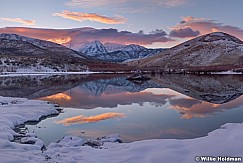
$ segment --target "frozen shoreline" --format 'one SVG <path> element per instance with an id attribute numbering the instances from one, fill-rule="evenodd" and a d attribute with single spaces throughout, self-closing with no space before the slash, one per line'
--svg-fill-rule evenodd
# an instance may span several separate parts
<path id="1" fill-rule="evenodd" d="M 41 117 L 53 114 L 58 114 L 57 108 L 54 104 L 50 104 L 44 101 L 23 99 L 24 98 L 16 98 L 0 97 L 0 149 L 1 162 L 73 162 L 112 162 L 131 162 L 133 163 L 142 162 L 146 163 L 151 162 L 186 162 L 184 163 L 194 162 L 196 156 L 211 156 L 216 157 L 218 156 L 243 157 L 243 148 L 241 144 L 243 137 L 243 124 L 236 123 L 234 124 L 225 124 L 218 129 L 208 134 L 208 136 L 194 139 L 179 140 L 173 139 L 159 139 L 138 141 L 130 143 L 112 143 L 116 138 L 116 136 L 103 140 L 104 144 L 98 149 L 87 146 L 82 146 L 85 142 L 80 138 L 72 136 L 67 136 L 58 143 L 51 143 L 42 153 L 41 149 L 44 143 L 39 139 L 35 137 L 35 134 L 30 134 L 22 141 L 31 141 L 36 143 L 34 144 L 20 144 L 12 141 L 15 135 L 20 135 L 13 131 L 14 127 L 27 121 L 33 120 L 38 121 Z M 95 143 L 99 143 L 102 141 L 99 141 Z"/>
<path id="2" fill-rule="evenodd" d="M 108 71 L 103 72 L 101 71 L 92 71 L 74 72 L 50 72 L 52 71 L 46 72 L 41 72 L 29 71 L 25 71 L 23 72 L 2 72 L 0 73 L 0 77 L 5 77 L 10 76 L 14 77 L 15 76 L 33 76 L 50 75 L 81 75 L 98 74 L 111 74 L 113 73 L 118 74 L 127 73 L 129 72 L 121 71 L 114 72 Z M 212 75 L 242 75 L 243 73 L 241 72 L 235 72 L 231 70 L 227 71 L 211 72 L 208 72 Z M 133 73 L 136 71 L 132 71 L 129 73 Z M 200 74 L 203 75 L 205 74 Z"/>
<path id="3" fill-rule="evenodd" d="M 106 73 L 104 72 L 2 72 L 4 73 L 0 73 L 0 77 L 3 76 L 25 76 L 34 75 L 32 76 L 37 75 L 58 75 L 73 74 L 78 74 L 76 75 L 81 74 L 79 75 L 93 74 Z"/>
<path id="4" fill-rule="evenodd" d="M 83 72 L 4 72 L 0 73 L 0 77 L 15 76 L 33 76 L 50 75 L 81 75 L 98 74 L 110 74 L 114 73 L 117 74 L 128 73 L 126 72 L 121 71 L 117 72 L 113 72 L 109 71 L 104 72 L 94 71 L 87 71 Z"/>

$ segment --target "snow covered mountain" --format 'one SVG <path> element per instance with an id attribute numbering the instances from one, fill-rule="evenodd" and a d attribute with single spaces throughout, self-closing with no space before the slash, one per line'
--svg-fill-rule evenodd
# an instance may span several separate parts
<path id="1" fill-rule="evenodd" d="M 116 62 L 122 62 L 127 60 L 131 60 L 141 58 L 143 58 L 147 56 L 151 56 L 156 54 L 164 50 L 165 49 L 148 49 L 142 46 L 136 45 L 135 44 L 125 45 L 109 43 L 104 44 L 104 45 L 99 41 L 95 41 L 93 42 L 84 44 L 80 49 L 80 53 L 81 52 L 87 55 L 87 57 L 91 57 L 92 58 L 101 60 L 105 61 Z"/>
<path id="2" fill-rule="evenodd" d="M 96 56 L 98 54 L 108 53 L 107 49 L 104 46 L 100 41 L 93 41 L 95 42 L 86 43 L 81 47 L 80 52 L 81 52 L 88 55 L 88 56 L 93 57 L 91 56 Z"/>
<path id="3" fill-rule="evenodd" d="M 0 34 L 0 54 L 16 55 L 27 56 L 46 56 L 50 57 L 52 55 L 56 57 L 71 57 L 84 58 L 81 53 L 75 51 L 59 44 L 57 44 L 52 42 L 31 38 L 22 36 L 15 34 L 6 34 L 2 33 L 4 34 Z"/>
<path id="4" fill-rule="evenodd" d="M 113 52 L 114 51 L 121 50 L 125 47 L 123 46 L 127 46 L 125 45 L 113 43 L 105 43 L 104 45 L 108 52 Z"/>
<path id="5" fill-rule="evenodd" d="M 82 53 L 68 48 L 62 45 L 47 41 L 26 37 L 14 34 L 0 34 L 0 72 L 46 72 L 69 71 L 84 71 L 88 70 L 93 71 L 120 70 L 124 70 L 127 66 L 122 65 L 118 65 L 110 63 L 98 62 L 90 58 L 88 60 Z"/>
<path id="6" fill-rule="evenodd" d="M 145 50 L 146 48 L 142 46 L 134 44 L 126 45 L 111 43 L 105 43 L 104 46 L 108 51 L 108 52 L 121 51 L 138 51 Z"/>
<path id="7" fill-rule="evenodd" d="M 237 38 L 228 34 L 220 32 L 215 32 L 205 35 L 201 36 L 185 42 L 172 48 L 162 52 L 155 56 L 150 57 L 136 61 L 129 62 L 128 65 L 136 65 L 140 67 L 161 68 L 173 68 L 175 69 L 193 67 L 218 66 L 224 66 L 228 65 L 235 66 L 243 66 L 243 42 Z"/>
<path id="8" fill-rule="evenodd" d="M 89 69 L 87 61 L 89 61 L 84 57 L 83 57 L 81 53 L 73 50 L 61 45 L 52 42 L 31 38 L 18 35 L 14 34 L 0 34 L 0 72 L 45 72 L 68 71 L 85 71 Z"/>

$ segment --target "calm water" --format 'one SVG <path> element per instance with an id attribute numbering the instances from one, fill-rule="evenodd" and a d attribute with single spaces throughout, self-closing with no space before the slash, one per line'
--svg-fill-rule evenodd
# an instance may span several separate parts
<path id="1" fill-rule="evenodd" d="M 138 84 L 126 80 L 126 75 L 121 76 L 109 75 L 95 75 L 87 76 L 73 75 L 71 76 L 54 76 L 3 78 L 0 79 L 1 85 L 1 96 L 7 96 L 24 97 L 45 100 L 60 104 L 64 110 L 59 116 L 49 118 L 42 121 L 37 124 L 28 124 L 27 126 L 30 132 L 35 131 L 40 138 L 44 140 L 46 144 L 57 141 L 66 135 L 74 135 L 79 136 L 85 139 L 94 138 L 116 133 L 120 133 L 121 137 L 124 142 L 128 142 L 147 139 L 160 139 L 164 138 L 177 139 L 183 139 L 194 138 L 204 136 L 226 123 L 232 123 L 243 122 L 243 96 L 240 95 L 243 93 L 243 76 L 205 76 L 183 75 L 169 75 L 155 76 L 149 81 Z"/>

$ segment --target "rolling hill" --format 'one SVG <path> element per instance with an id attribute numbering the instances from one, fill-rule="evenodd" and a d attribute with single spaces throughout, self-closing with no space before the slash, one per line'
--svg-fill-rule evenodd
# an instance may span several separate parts
<path id="1" fill-rule="evenodd" d="M 236 67 L 243 67 L 243 42 L 237 38 L 231 35 L 225 33 L 219 32 L 216 32 L 208 34 L 193 39 L 185 42 L 169 49 L 160 53 L 155 56 L 150 57 L 126 63 L 129 65 L 138 66 L 139 68 L 154 69 L 197 69 L 209 67 L 212 69 L 228 69 Z"/>

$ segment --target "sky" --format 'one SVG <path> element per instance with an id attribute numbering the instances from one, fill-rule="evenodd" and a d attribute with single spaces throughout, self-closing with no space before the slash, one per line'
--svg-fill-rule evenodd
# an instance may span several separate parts
<path id="1" fill-rule="evenodd" d="M 0 33 L 14 33 L 22 35 L 51 41 L 65 45 L 71 44 L 76 48 L 86 42 L 90 42 L 95 40 L 99 40 L 103 43 L 107 42 L 121 44 L 137 44 L 153 48 L 165 48 L 174 46 L 180 43 L 198 36 L 212 32 L 225 32 L 233 35 L 243 40 L 243 27 L 242 12 L 243 0 L 237 0 L 232 1 L 228 0 L 115 0 L 43 0 L 39 1 L 33 0 L 1 0 L 0 13 Z"/>

